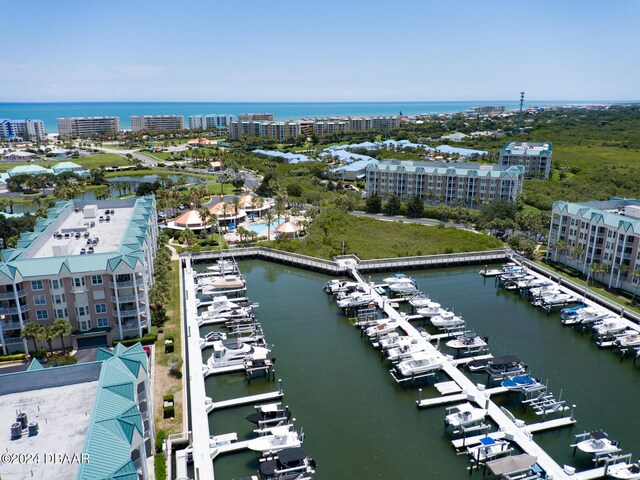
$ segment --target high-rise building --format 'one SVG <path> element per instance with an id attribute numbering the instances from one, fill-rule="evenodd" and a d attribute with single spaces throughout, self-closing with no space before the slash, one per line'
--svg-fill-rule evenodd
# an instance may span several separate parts
<path id="1" fill-rule="evenodd" d="M 505 108 L 505 106 L 499 105 L 492 105 L 488 106 L 481 106 L 473 107 L 468 111 L 471 113 L 478 114 L 482 114 L 497 113 L 504 112 Z"/>
<path id="2" fill-rule="evenodd" d="M 47 219 L 38 219 L 33 233 L 23 233 L 16 248 L 3 250 L 0 265 L 0 341 L 4 353 L 27 350 L 27 342 L 19 336 L 23 327 L 32 321 L 45 326 L 59 319 L 66 319 L 72 324 L 71 342 L 75 348 L 109 345 L 116 339 L 142 336 L 150 324 L 149 290 L 153 283 L 154 258 L 156 251 L 157 225 L 155 201 L 153 197 L 139 197 L 122 200 L 110 200 L 90 203 L 73 201 L 59 202 L 49 212 Z"/>
<path id="3" fill-rule="evenodd" d="M 196 130 L 196 129 L 205 130 L 210 130 L 224 128 L 228 128 L 235 119 L 234 115 L 224 114 L 207 114 L 205 115 L 193 115 L 188 117 L 189 129 Z"/>
<path id="4" fill-rule="evenodd" d="M 34 119 L 10 120 L 12 119 L 0 119 L 0 138 L 8 140 L 18 139 L 32 141 L 41 141 L 46 139 L 44 123 L 42 120 Z"/>
<path id="5" fill-rule="evenodd" d="M 249 121 L 233 121 L 230 125 L 230 137 L 235 139 L 244 136 L 258 136 L 275 138 L 281 140 L 298 136 L 302 134 L 301 124 L 298 122 L 271 122 Z"/>
<path id="6" fill-rule="evenodd" d="M 265 121 L 269 122 L 275 120 L 274 114 L 270 113 L 249 113 L 245 114 L 238 114 L 238 121 L 242 122 L 249 121 Z"/>
<path id="7" fill-rule="evenodd" d="M 146 131 L 169 131 L 184 130 L 184 117 L 181 115 L 147 115 L 143 116 L 130 116 L 131 128 L 133 132 Z"/>
<path id="8" fill-rule="evenodd" d="M 525 178 L 541 178 L 548 179 L 550 175 L 552 155 L 552 144 L 549 142 L 509 142 L 500 150 L 499 165 L 522 165 L 525 169 Z"/>
<path id="9" fill-rule="evenodd" d="M 62 138 L 91 136 L 104 134 L 105 135 L 117 134 L 120 130 L 120 121 L 119 117 L 113 116 L 107 116 L 103 117 L 85 117 L 57 118 L 59 136 Z"/>

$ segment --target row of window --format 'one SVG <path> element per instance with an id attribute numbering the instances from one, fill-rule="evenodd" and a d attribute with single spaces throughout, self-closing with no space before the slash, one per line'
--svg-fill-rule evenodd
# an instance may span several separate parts
<path id="1" fill-rule="evenodd" d="M 90 315 L 90 308 L 87 306 L 77 306 L 76 309 L 76 314 L 79 316 L 86 316 Z M 49 315 L 48 310 L 36 310 L 36 318 L 39 320 L 49 320 Z M 54 312 L 56 318 L 68 318 L 68 311 L 67 307 L 62 309 L 56 309 Z M 107 313 L 107 308 L 106 304 L 95 304 L 95 314 Z M 36 305 L 43 305 L 47 303 L 38 303 L 37 297 L 45 297 L 43 296 L 37 296 L 35 302 Z"/>
<path id="2" fill-rule="evenodd" d="M 39 291 L 44 290 L 44 280 L 34 280 L 30 282 L 32 291 Z M 86 285 L 85 281 L 85 277 L 74 277 L 71 279 L 73 287 L 81 287 Z M 58 289 L 64 287 L 63 280 L 61 279 L 49 280 L 51 290 L 52 289 Z M 103 285 L 103 279 L 102 275 L 91 275 L 91 285 Z"/>

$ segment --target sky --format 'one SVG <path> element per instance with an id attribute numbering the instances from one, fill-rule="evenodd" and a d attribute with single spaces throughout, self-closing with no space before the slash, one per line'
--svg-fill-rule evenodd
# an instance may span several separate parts
<path id="1" fill-rule="evenodd" d="M 523 89 L 531 100 L 640 100 L 640 1 L 544 0 L 430 0 L 380 1 L 376 0 L 272 1 L 60 0 L 0 1 L 0 36 L 3 40 L 3 52 L 0 56 L 0 102 L 79 101 L 318 101 L 417 101 L 502 100 Z"/>

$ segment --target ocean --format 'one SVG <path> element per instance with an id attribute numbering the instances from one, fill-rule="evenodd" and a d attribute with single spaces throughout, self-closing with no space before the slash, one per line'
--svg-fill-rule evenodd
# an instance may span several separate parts
<path id="1" fill-rule="evenodd" d="M 267 112 L 275 115 L 276 120 L 290 120 L 304 117 L 398 115 L 400 113 L 407 115 L 461 112 L 475 106 L 492 105 L 503 105 L 508 109 L 518 108 L 518 101 L 496 101 L 378 102 L 261 102 L 255 103 L 233 102 L 79 102 L 57 103 L 0 103 L 0 118 L 19 119 L 31 118 L 44 120 L 47 133 L 57 133 L 57 118 L 99 116 L 120 116 L 121 129 L 130 129 L 130 115 L 184 115 L 186 124 L 189 115 L 206 114 L 230 114 Z M 566 105 L 604 103 L 613 102 L 557 101 L 528 101 L 524 102 L 526 108 L 556 105 Z"/>

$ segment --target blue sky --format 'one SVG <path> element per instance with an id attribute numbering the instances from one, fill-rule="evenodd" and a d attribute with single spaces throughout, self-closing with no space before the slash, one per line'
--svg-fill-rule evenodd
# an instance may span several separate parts
<path id="1" fill-rule="evenodd" d="M 430 1 L 325 0 L 320 2 L 279 0 L 268 2 L 252 0 L 236 1 L 124 1 L 50 0 L 18 1 L 0 0 L 0 30 L 4 45 L 0 61 L 0 102 L 23 101 L 387 101 L 487 100 L 511 98 L 524 89 L 528 98 L 539 100 L 639 100 L 640 66 L 640 1 L 542 0 Z"/>

